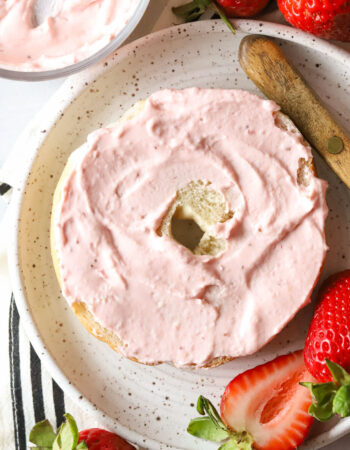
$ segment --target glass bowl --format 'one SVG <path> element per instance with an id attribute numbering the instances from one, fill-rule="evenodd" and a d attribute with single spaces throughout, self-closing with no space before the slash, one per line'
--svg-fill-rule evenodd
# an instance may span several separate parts
<path id="1" fill-rule="evenodd" d="M 0 67 L 0 77 L 20 81 L 43 81 L 68 76 L 83 70 L 105 58 L 120 46 L 130 35 L 139 23 L 145 12 L 150 0 L 140 0 L 133 14 L 126 25 L 109 44 L 103 47 L 97 52 L 85 59 L 70 65 L 56 69 L 43 71 L 24 71 L 8 69 Z"/>

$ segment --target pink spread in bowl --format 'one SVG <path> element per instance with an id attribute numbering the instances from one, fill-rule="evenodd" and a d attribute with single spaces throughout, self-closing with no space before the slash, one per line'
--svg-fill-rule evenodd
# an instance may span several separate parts
<path id="1" fill-rule="evenodd" d="M 308 160 L 312 157 L 310 149 L 297 134 L 282 129 L 276 125 L 275 114 L 279 109 L 276 104 L 244 91 L 191 88 L 184 90 L 165 90 L 154 93 L 148 99 L 143 110 L 135 117 L 114 127 L 101 129 L 90 134 L 64 184 L 62 200 L 53 219 L 64 295 L 70 303 L 84 302 L 100 324 L 116 333 L 123 341 L 122 354 L 145 363 L 170 362 L 179 367 L 190 365 L 203 366 L 222 356 L 237 357 L 254 353 L 276 335 L 309 300 L 310 294 L 318 278 L 327 250 L 324 231 L 327 208 L 325 200 L 326 182 L 312 176 L 307 186 L 298 183 L 297 174 L 301 159 Z M 226 250 L 215 256 L 195 254 L 168 236 L 160 236 L 157 231 L 178 191 L 194 180 L 203 180 L 223 195 L 228 208 L 235 214 L 224 223 L 214 225 L 212 232 L 226 241 Z"/>
<path id="2" fill-rule="evenodd" d="M 47 0 L 50 5 L 49 12 L 41 23 L 37 23 L 37 0 L 8 0 L 0 2 L 0 61 L 1 75 L 6 76 L 5 70 L 23 72 L 51 72 L 51 77 L 66 75 L 76 70 L 56 74 L 52 72 L 76 65 L 92 57 L 94 62 L 107 55 L 123 42 L 135 27 L 147 6 L 149 0 Z"/>

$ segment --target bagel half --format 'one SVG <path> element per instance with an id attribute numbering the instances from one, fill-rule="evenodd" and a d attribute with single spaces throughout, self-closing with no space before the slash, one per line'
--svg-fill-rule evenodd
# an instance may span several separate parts
<path id="1" fill-rule="evenodd" d="M 215 240 L 206 230 L 213 223 L 224 222 L 231 217 L 231 212 L 225 210 L 225 206 L 220 195 L 203 182 L 189 184 L 186 188 L 177 192 L 176 198 L 158 229 L 159 234 L 174 238 L 172 225 L 177 218 L 193 218 L 194 210 L 196 215 L 196 221 L 204 232 L 200 238 L 188 238 L 197 241 L 191 250 L 193 253 L 201 255 L 206 254 L 215 255 L 223 251 L 225 243 Z M 72 153 L 67 162 L 56 188 L 53 199 L 50 236 L 53 263 L 59 284 L 62 288 L 62 280 L 57 242 L 55 219 L 62 197 L 62 193 L 66 181 L 75 169 L 85 151 L 84 145 Z M 98 322 L 85 301 L 71 303 L 73 311 L 87 331 L 100 340 L 108 344 L 113 350 L 122 354 L 124 344 L 120 337 L 113 331 L 105 327 Z M 298 184 L 308 186 L 312 177 L 317 176 L 312 159 L 300 159 L 298 172 L 296 175 Z M 291 120 L 279 111 L 275 113 L 275 122 L 277 126 L 303 139 L 300 133 Z M 136 117 L 143 109 L 146 102 L 140 101 L 124 114 L 120 120 L 107 128 L 113 128 L 117 125 Z M 215 367 L 233 359 L 229 356 L 222 356 L 213 359 L 200 367 Z M 140 363 L 137 358 L 131 356 L 129 359 Z M 305 147 L 309 145 L 305 141 Z M 190 215 L 186 212 L 190 210 Z"/>

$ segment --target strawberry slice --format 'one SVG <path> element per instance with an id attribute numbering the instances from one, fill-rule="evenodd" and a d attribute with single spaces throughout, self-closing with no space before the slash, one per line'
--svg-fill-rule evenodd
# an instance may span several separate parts
<path id="1" fill-rule="evenodd" d="M 221 414 L 223 421 L 229 428 L 239 432 L 245 430 L 253 436 L 255 448 L 262 450 L 281 450 L 294 449 L 303 442 L 312 423 L 312 419 L 308 414 L 308 409 L 312 401 L 311 396 L 299 385 L 299 381 L 311 381 L 312 379 L 304 364 L 302 350 L 290 354 L 281 356 L 265 364 L 258 366 L 239 375 L 231 381 L 226 388 L 221 401 Z"/>
<path id="2" fill-rule="evenodd" d="M 207 417 L 202 417 L 192 420 L 188 428 L 188 432 L 198 437 L 217 442 L 224 442 L 220 449 L 225 450 L 235 449 L 282 450 L 296 449 L 305 439 L 312 423 L 313 419 L 307 412 L 312 402 L 311 394 L 304 386 L 299 384 L 302 380 L 307 385 L 311 384 L 314 380 L 305 367 L 303 355 L 303 350 L 278 357 L 274 360 L 244 372 L 233 379 L 226 388 L 221 401 L 221 418 L 210 401 L 203 397 L 199 398 L 197 405 L 198 412 L 203 415 L 207 413 Z"/>

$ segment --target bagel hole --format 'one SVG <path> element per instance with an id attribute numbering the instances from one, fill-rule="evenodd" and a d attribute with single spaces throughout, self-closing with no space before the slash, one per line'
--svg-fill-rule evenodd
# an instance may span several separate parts
<path id="1" fill-rule="evenodd" d="M 184 213 L 183 207 L 178 205 L 171 220 L 171 234 L 174 240 L 180 244 L 187 248 L 193 252 L 200 242 L 204 234 L 204 232 L 198 224 L 193 217 L 187 217 Z"/>
<path id="2" fill-rule="evenodd" d="M 222 193 L 210 188 L 211 182 L 193 181 L 176 193 L 176 198 L 163 219 L 161 224 L 157 230 L 157 233 L 160 237 L 165 235 L 173 239 L 176 243 L 185 247 L 196 255 L 205 255 L 216 256 L 226 250 L 226 240 L 215 236 L 212 227 L 216 224 L 225 222 L 233 217 L 233 211 L 227 210 L 225 198 Z"/>

